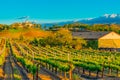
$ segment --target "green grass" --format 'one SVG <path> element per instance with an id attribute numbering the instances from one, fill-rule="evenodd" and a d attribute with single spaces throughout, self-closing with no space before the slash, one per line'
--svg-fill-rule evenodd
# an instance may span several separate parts
<path id="1" fill-rule="evenodd" d="M 3 63 L 3 59 L 0 55 L 0 65 L 3 65 L 4 61 Z"/>
<path id="2" fill-rule="evenodd" d="M 73 74 L 73 80 L 83 80 L 81 79 L 80 79 L 79 75 L 75 74 Z"/>
<path id="3" fill-rule="evenodd" d="M 30 31 L 28 30 L 30 29 L 26 29 L 22 28 L 16 29 L 12 28 L 12 29 L 7 30 L 11 33 L 24 32 Z"/>
<path id="4" fill-rule="evenodd" d="M 9 32 L 13 33 L 20 32 L 22 30 L 20 29 L 9 29 Z"/>

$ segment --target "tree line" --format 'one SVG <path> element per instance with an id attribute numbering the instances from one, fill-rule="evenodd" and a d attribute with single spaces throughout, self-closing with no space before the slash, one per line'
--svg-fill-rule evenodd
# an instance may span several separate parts
<path id="1" fill-rule="evenodd" d="M 79 49 L 84 48 L 84 45 L 85 47 L 87 43 L 86 42 L 84 39 L 76 37 L 77 38 L 73 38 L 71 33 L 68 29 L 62 28 L 59 29 L 59 30 L 55 32 L 53 31 L 51 31 L 47 37 L 41 38 L 37 39 L 39 38 L 33 38 L 35 39 L 31 41 L 30 44 L 32 44 L 36 46 L 49 46 L 53 47 L 56 46 L 63 47 L 64 46 L 65 47 Z"/>
<path id="2" fill-rule="evenodd" d="M 41 29 L 41 27 L 42 29 L 41 24 L 31 23 L 32 22 L 23 23 L 19 23 L 17 22 L 9 25 L 5 24 L 0 24 L 0 31 L 12 29 L 18 29 L 23 28 L 24 29 L 33 28 L 37 28 Z"/>
<path id="3" fill-rule="evenodd" d="M 62 27 L 62 28 L 66 28 L 72 31 L 112 31 L 116 32 L 120 34 L 120 24 L 94 24 L 92 25 L 80 23 L 76 22 L 77 23 L 67 24 L 66 24 L 62 26 L 56 25 L 51 26 L 53 27 L 49 27 L 49 30 L 53 30 L 58 29 Z"/>

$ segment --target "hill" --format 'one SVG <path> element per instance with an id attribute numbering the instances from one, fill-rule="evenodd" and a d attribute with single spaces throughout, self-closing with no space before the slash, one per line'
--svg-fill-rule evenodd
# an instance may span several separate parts
<path id="1" fill-rule="evenodd" d="M 32 28 L 28 29 L 13 29 L 5 30 L 0 32 L 0 37 L 11 38 L 19 38 L 22 34 L 23 37 L 27 39 L 28 38 L 42 37 L 43 37 L 47 36 L 48 32 L 46 31 L 41 30 L 39 29 Z"/>

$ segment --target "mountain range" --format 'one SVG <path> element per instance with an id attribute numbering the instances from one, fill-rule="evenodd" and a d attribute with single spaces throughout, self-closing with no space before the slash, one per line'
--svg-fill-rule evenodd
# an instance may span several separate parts
<path id="1" fill-rule="evenodd" d="M 46 26 L 52 26 L 56 24 L 61 26 L 66 24 L 70 24 L 76 22 L 78 22 L 86 24 L 120 24 L 120 14 L 104 14 L 103 16 L 92 18 L 82 19 L 67 21 L 55 23 L 46 23 L 41 25 Z"/>
<path id="2" fill-rule="evenodd" d="M 111 24 L 115 23 L 116 24 L 120 24 L 120 14 L 105 14 L 105 15 L 98 17 L 89 19 L 89 18 L 85 20 L 81 20 L 77 22 L 80 22 L 88 24 Z"/>

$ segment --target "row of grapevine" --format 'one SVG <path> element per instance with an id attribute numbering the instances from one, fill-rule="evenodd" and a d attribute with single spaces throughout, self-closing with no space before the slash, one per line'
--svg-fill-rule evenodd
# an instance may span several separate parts
<path id="1" fill-rule="evenodd" d="M 105 70 L 106 71 L 107 71 L 110 76 L 112 76 L 111 71 L 111 70 L 117 75 L 113 75 L 119 77 L 120 64 L 119 60 L 120 62 L 120 57 L 119 52 L 113 53 L 114 52 L 109 52 L 94 50 L 76 50 L 63 48 L 53 47 L 36 47 L 31 45 L 29 46 L 25 46 L 27 45 L 23 44 L 19 46 L 22 46 L 20 47 L 24 49 L 25 53 L 26 54 L 29 49 L 29 53 L 30 57 L 32 57 L 34 52 L 34 60 L 40 62 L 41 62 L 42 65 L 49 68 L 49 66 L 52 66 L 54 70 L 56 67 L 58 71 L 69 72 L 71 69 L 71 63 L 73 67 L 74 66 L 72 70 L 73 70 L 77 69 L 82 68 L 83 72 L 84 75 L 85 72 L 83 71 L 89 71 L 89 76 L 91 76 L 91 72 L 95 73 L 96 71 L 96 76 L 101 75 L 103 77 L 104 74 L 106 74 Z"/>
<path id="2" fill-rule="evenodd" d="M 34 79 L 34 75 L 35 75 L 37 68 L 35 64 L 34 66 L 34 63 L 32 59 L 31 60 L 31 56 L 30 55 L 28 59 L 27 54 L 28 53 L 25 53 L 23 49 L 18 45 L 14 43 L 15 44 L 12 44 L 10 45 L 12 50 L 13 50 L 13 55 L 17 60 L 17 61 L 21 63 L 24 68 L 25 69 L 30 73 L 33 75 L 33 79 Z"/>

